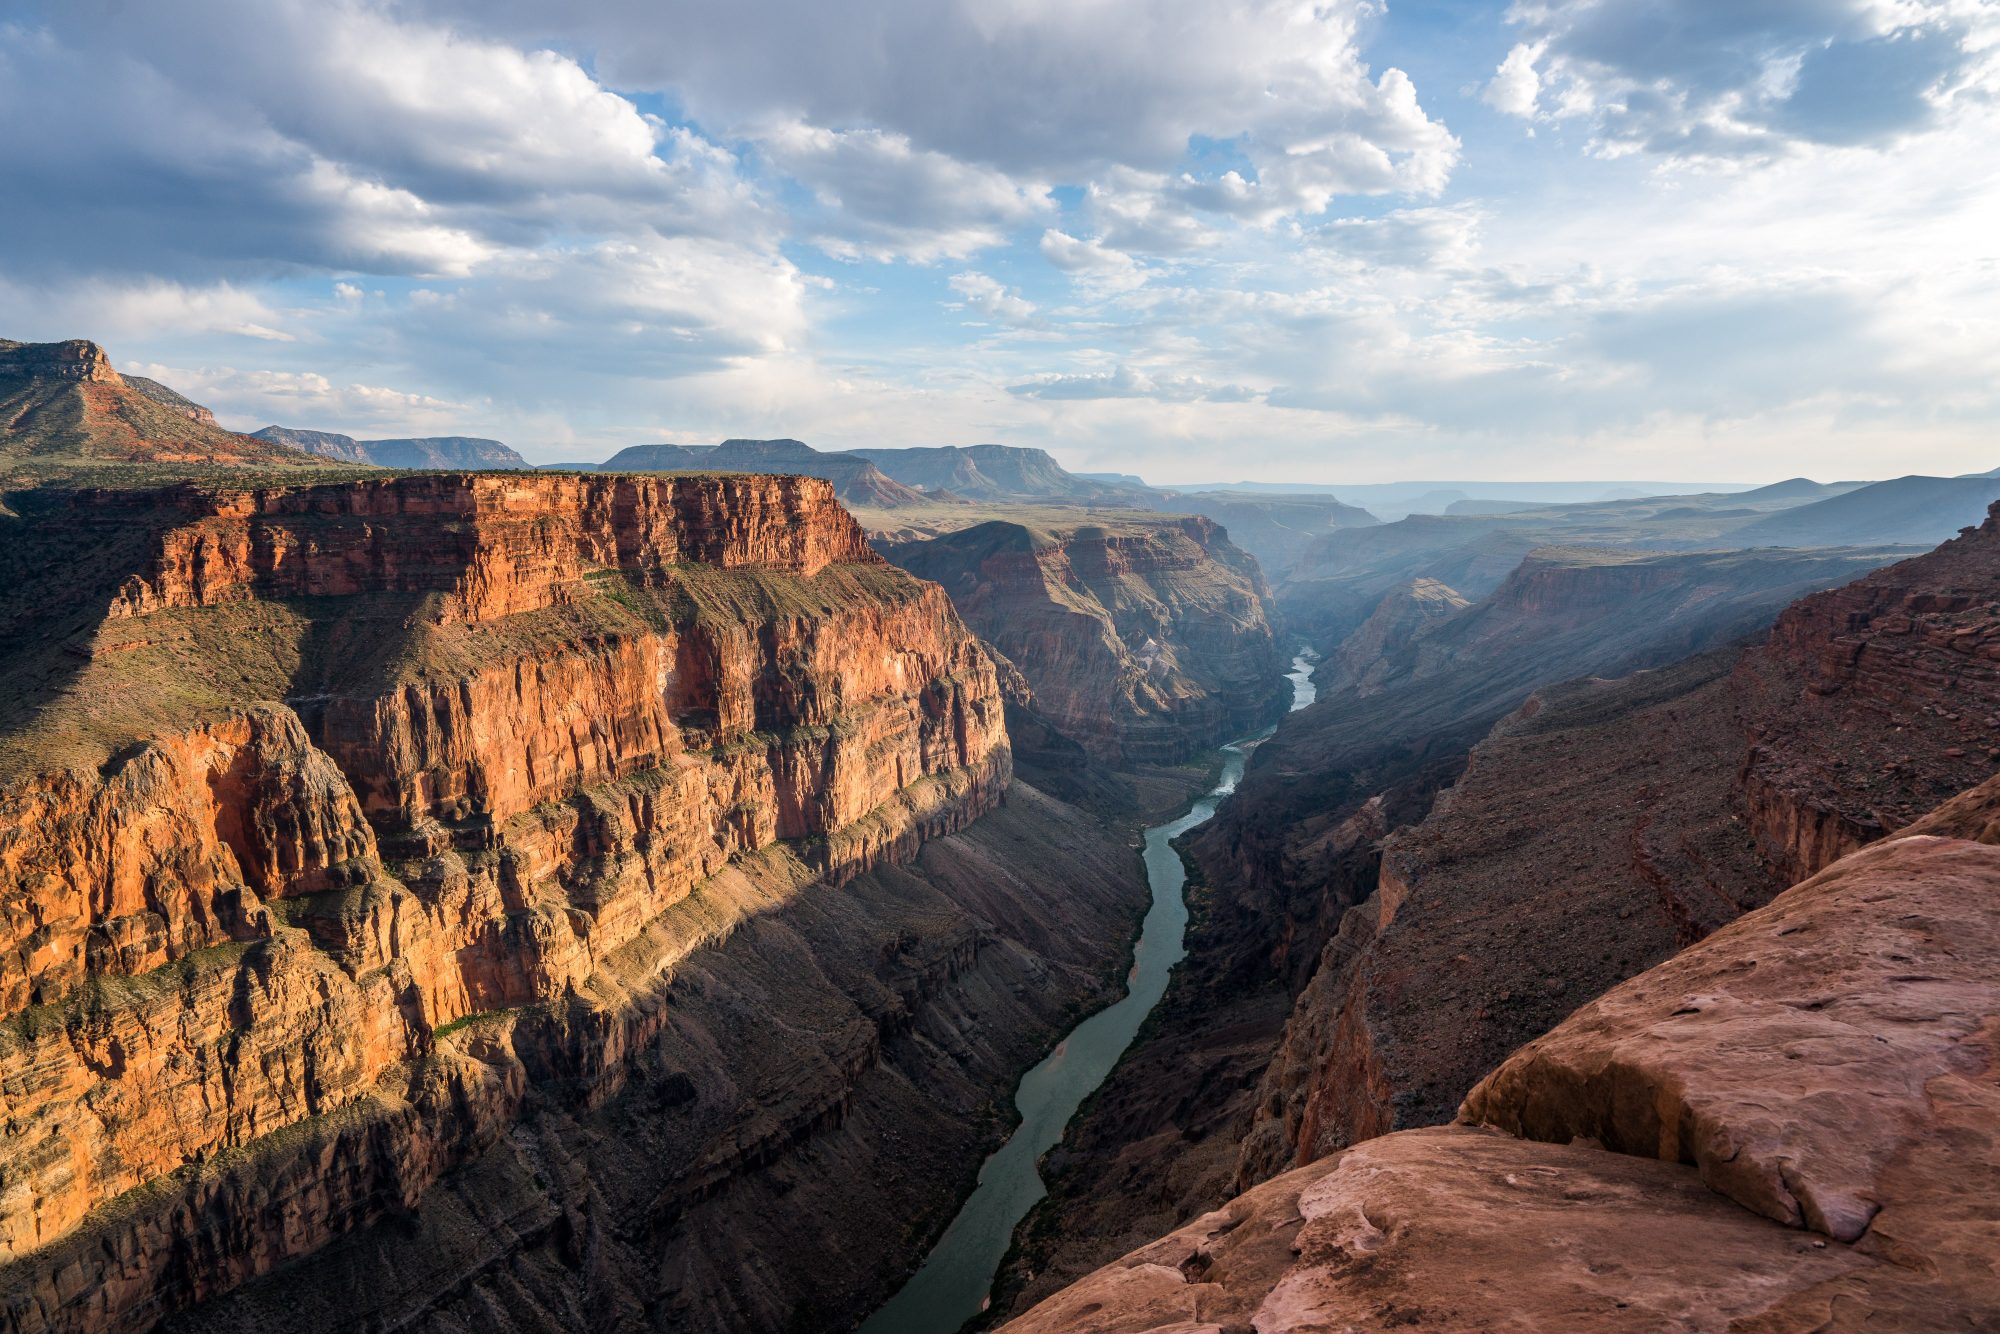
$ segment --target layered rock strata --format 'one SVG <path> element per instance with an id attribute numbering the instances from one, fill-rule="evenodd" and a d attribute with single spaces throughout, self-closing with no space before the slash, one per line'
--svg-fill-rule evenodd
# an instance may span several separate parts
<path id="1" fill-rule="evenodd" d="M 616 1091 L 588 1101 L 568 1094 L 570 1072 L 525 1070 L 521 1114 L 485 1154 L 437 1182 L 414 1209 L 396 1209 L 276 1273 L 172 1318 L 169 1329 L 196 1331 L 400 1329 L 521 1331 L 642 1326 L 704 1331 L 840 1329 L 880 1302 L 953 1214 L 975 1166 L 1007 1127 L 995 1110 L 1074 1012 L 1116 993 L 1122 941 L 1147 893 L 1127 846 L 1089 817 L 1016 782 L 1005 805 L 956 835 L 930 841 L 912 862 L 881 866 L 826 894 L 785 844 L 736 861 L 629 946 L 595 982 L 653 1017 L 659 1031 L 624 1059 Z M 523 1049 L 517 1015 L 495 1015 L 466 1026 L 486 1052 Z M 659 945 L 692 935 L 710 941 L 654 975 Z"/>
<path id="2" fill-rule="evenodd" d="M 1268 591 L 1254 561 L 1232 545 L 1218 526 L 1200 517 L 1099 515 L 1055 521 L 994 520 L 925 541 L 891 545 L 887 554 L 901 566 L 943 585 L 969 624 L 1011 660 L 1032 688 L 1038 712 L 1104 763 L 1176 763 L 1281 716 L 1289 698 L 1282 654 L 1268 614 Z"/>
<path id="3" fill-rule="evenodd" d="M 1006 1329 L 1096 1334 L 1253 1326 L 1263 1334 L 1334 1328 L 1519 1329 L 1980 1328 L 2000 1309 L 2000 1227 L 1986 1203 L 2000 1180 L 2000 1091 L 1993 1058 L 2000 1020 L 2000 849 L 1965 839 L 1905 837 L 1855 854 L 1592 1004 L 1511 1058 L 1469 1096 L 1456 1126 L 1389 1133 L 1274 1179 L 1052 1297 Z"/>
<path id="4" fill-rule="evenodd" d="M 458 474 L 327 486 L 83 495 L 71 508 L 47 503 L 4 535 L 16 568 L 39 539 L 148 553 L 126 568 L 107 560 L 44 590 L 54 642 L 16 640 L 0 663 L 11 705 L 0 790 L 0 1067 L 0 1236 L 9 1323 L 25 1328 L 138 1328 L 420 1198 L 439 1176 L 497 1141 L 532 1099 L 589 1107 L 617 1094 L 628 1063 L 673 1024 L 664 999 L 676 966 L 741 920 L 708 911 L 674 917 L 736 859 L 785 851 L 794 893 L 840 885 L 962 826 L 1000 800 L 1010 768 L 994 669 L 939 591 L 881 562 L 822 481 L 791 478 L 480 478 Z"/>

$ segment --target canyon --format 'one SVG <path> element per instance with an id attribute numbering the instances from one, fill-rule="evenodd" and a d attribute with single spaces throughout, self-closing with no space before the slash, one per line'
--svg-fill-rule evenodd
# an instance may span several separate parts
<path id="1" fill-rule="evenodd" d="M 2000 1305 L 1992 1258 L 2000 1231 L 1984 1202 L 1995 1179 L 2000 1107 L 1992 1046 L 1999 1037 L 2000 848 L 1970 838 L 1917 834 L 1856 851 L 1665 963 L 1610 991 L 1516 1053 L 1471 1091 L 1451 1125 L 1386 1133 L 1276 1177 L 1068 1288 L 1005 1327 L 1016 1334 L 1127 1334 L 1205 1327 L 1280 1331 L 1417 1326 L 1432 1329 L 1982 1328 Z"/>
<path id="2" fill-rule="evenodd" d="M 146 1328 L 207 1298 L 197 1328 L 263 1320 L 257 1276 L 289 1262 L 277 1299 L 348 1328 L 348 1267 L 376 1256 L 381 1319 L 440 1323 L 505 1289 L 521 1329 L 594 1304 L 681 1308 L 698 1327 L 812 1327 L 819 1302 L 863 1307 L 955 1201 L 954 1173 L 996 1129 L 985 1110 L 1069 1013 L 1105 999 L 1145 889 L 1128 847 L 1102 823 L 1011 779 L 998 676 L 941 591 L 883 562 L 822 480 L 799 478 L 430 474 L 327 483 L 22 492 L 0 534 L 6 735 L 0 747 L 0 872 L 7 881 L 0 1081 L 7 1100 L 0 1202 L 6 1324 L 21 1329 Z M 849 1290 L 827 1288 L 826 1230 L 805 1211 L 786 1259 L 749 1273 L 704 1249 L 711 1224 L 756 1213 L 771 1191 L 824 1211 L 864 1207 L 853 1182 L 873 1175 L 883 1230 L 840 1241 Z M 664 1275 L 643 1236 L 682 1259 Z M 510 1217 L 505 1241 L 468 1218 Z M 411 1259 L 410 1228 L 437 1229 Z M 903 1162 L 919 1126 L 928 1157 Z"/>
<path id="3" fill-rule="evenodd" d="M 1326 496 L 1182 492 L 1067 472 L 1041 451 L 998 446 L 829 453 L 789 440 L 636 447 L 603 466 L 528 471 L 470 436 L 363 442 L 319 432 L 222 432 L 206 409 L 81 343 L 0 346 L 8 481 L 0 511 L 0 1326 L 28 1330 L 850 1329 L 912 1275 L 1009 1129 L 1015 1081 L 1074 1042 L 1111 1075 L 1032 1123 L 1016 1176 L 1049 1192 L 1017 1231 L 979 1326 L 1049 1329 L 1839 1325 L 1858 1313 L 1929 1326 L 2000 1310 L 1980 1196 L 2000 1139 L 1991 1075 L 2000 701 L 2000 510 L 1937 548 L 1823 545 L 1822 529 L 1910 540 L 1987 494 L 1990 478 L 1914 479 L 1556 505 L 1473 501 L 1383 524 Z M 1290 718 L 1284 661 L 1324 655 Z M 1220 792 L 1176 820 L 1237 737 Z M 1018 1209 L 980 1241 L 988 1273 Z"/>
<path id="4" fill-rule="evenodd" d="M 1995 1302 L 1990 1272 L 1955 1259 L 1992 1244 L 1936 1183 L 1992 1171 L 1993 1108 L 1953 1113 L 1939 1097 L 1853 1131 L 1892 1090 L 1946 1078 L 1978 1098 L 1994 999 L 1974 958 L 1997 939 L 1984 850 L 1965 847 L 1991 832 L 1991 767 L 2000 756 L 2000 683 L 1987 660 L 2000 581 L 2000 512 L 1937 549 L 1793 601 L 1750 647 L 1722 646 L 1613 679 L 1586 677 L 1537 687 L 1457 764 L 1370 750 L 1385 723 L 1335 725 L 1343 695 L 1395 709 L 1398 677 L 1422 677 L 1424 653 L 1387 651 L 1394 633 L 1354 636 L 1343 688 L 1263 747 L 1235 801 L 1188 848 L 1209 895 L 1206 947 L 1189 973 L 1181 1035 L 1161 1034 L 1120 1073 L 1065 1153 L 1046 1216 L 1032 1221 L 1006 1291 L 1019 1329 L 1156 1330 L 1188 1317 L 1302 1329 L 1321 1319 L 1484 1329 L 1502 1307 L 1465 1299 L 1466 1282 L 1516 1294 L 1515 1323 L 1606 1321 L 1613 1298 L 1634 1320 L 1718 1326 L 1775 1302 L 1962 1318 Z M 1710 1189 L 1786 1226 L 1815 1228 L 1866 1257 L 1810 1283 L 1718 1284 L 1703 1274 L 1798 1252 L 1779 1230 L 1762 1232 Z M 1789 1056 L 1858 1110 L 1811 1117 L 1755 1186 L 1740 1146 L 1793 1122 L 1770 1107 L 1769 1061 Z M 1933 983 L 1959 986 L 1947 1032 L 1893 1075 L 1862 1060 L 1932 1001 L 1915 997 Z M 1850 1140 L 1887 1146 L 1840 1202 L 1798 1195 L 1806 1157 L 1847 1162 Z M 1668 1043 L 1672 1004 L 1623 1026 L 1590 1016 L 1671 991 L 1681 1015 L 1719 1018 L 1671 1039 L 1672 1072 L 1650 1072 L 1647 1043 Z M 1546 1263 L 1601 1236 L 1655 1239 L 1611 1244 L 1595 1265 L 1633 1280 L 1582 1293 Z M 1574 1221 L 1493 1189 L 1540 1174 L 1588 1204 Z M 1519 1243 L 1490 1269 L 1455 1258 L 1496 1226 L 1478 1211 L 1505 1207 Z M 1890 1169 L 1933 1135 L 1949 1135 L 1963 1156 L 1898 1175 Z M 1704 1110 L 1647 1123 L 1576 1119 L 1660 1106 L 1669 1095 Z M 1416 646 L 1470 612 L 1398 615 Z M 1829 1009 L 1836 1051 L 1783 1026 Z M 1639 1282 L 1646 1255 L 1684 1226 L 1677 1261 Z M 1712 1104 L 1700 1080 L 1731 1079 L 1735 1105 Z M 1880 1206 L 1899 1223 L 1872 1240 L 1865 1215 Z M 1618 1161 L 1631 1153 L 1663 1157 L 1680 1175 Z M 1493 1141 L 1491 1129 L 1588 1150 Z M 1866 906 L 1894 898 L 1908 915 L 1880 919 Z M 1110 1270 L 1080 1278 L 1120 1248 L 1132 1253 Z"/>
<path id="5" fill-rule="evenodd" d="M 1257 749 L 1237 795 L 1184 848 L 1192 863 L 1190 953 L 1154 1023 L 1050 1162 L 1050 1201 L 1028 1224 L 997 1304 L 1013 1311 L 1301 1158 L 1301 1140 L 1324 1151 L 1391 1128 L 1447 1120 L 1470 1083 L 1519 1042 L 1544 1030 L 1581 1001 L 1687 943 L 1670 922 L 1655 928 L 1664 892 L 1634 870 L 1604 885 L 1592 873 L 1638 855 L 1590 817 L 1607 809 L 1625 824 L 1659 803 L 1658 859 L 1696 885 L 1694 913 L 1710 927 L 1764 901 L 1789 881 L 1761 870 L 1723 892 L 1701 884 L 1705 856 L 1761 867 L 1728 828 L 1704 833 L 1705 800 L 1742 768 L 1751 738 L 1702 715 L 1655 740 L 1636 713 L 1655 694 L 1690 688 L 1717 669 L 1696 657 L 1769 623 L 1792 600 L 1884 564 L 1893 550 L 1648 554 L 1615 549 L 1538 548 L 1477 601 L 1451 606 L 1434 587 L 1417 589 L 1436 614 L 1404 615 L 1412 588 L 1390 588 L 1374 626 L 1320 668 L 1328 690 Z M 1604 755 L 1551 747 L 1493 767 L 1495 797 L 1476 803 L 1482 739 L 1518 709 L 1555 728 L 1537 691 L 1616 695 L 1597 737 Z M 1393 886 L 1394 853 L 1463 801 L 1468 811 L 1439 909 Z M 1603 768 L 1630 775 L 1631 786 L 1599 794 L 1593 784 Z M 1410 1038 L 1387 1058 L 1374 1045 L 1389 1028 Z M 1580 856 L 1579 876 L 1550 879 L 1542 867 L 1565 865 Z M 1626 684 L 1561 683 L 1641 671 Z M 1721 737 L 1704 752 L 1680 733 Z M 1579 908 L 1608 900 L 1608 923 Z M 1380 933 L 1403 951 L 1381 961 Z M 1489 903 L 1464 885 L 1492 885 Z"/>

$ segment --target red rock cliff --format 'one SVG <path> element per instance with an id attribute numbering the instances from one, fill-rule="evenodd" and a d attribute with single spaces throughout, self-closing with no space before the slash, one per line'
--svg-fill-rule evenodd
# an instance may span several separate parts
<path id="1" fill-rule="evenodd" d="M 1033 691 L 1037 712 L 1107 762 L 1177 762 L 1252 730 L 1280 714 L 1290 696 L 1268 610 L 1269 592 L 1255 562 L 1231 544 L 1215 522 L 1199 516 L 1095 515 L 1054 525 L 998 520 L 891 549 L 892 560 L 944 586 L 973 627 L 1018 667 Z"/>
<path id="2" fill-rule="evenodd" d="M 166 1306 L 212 1294 L 423 1193 L 428 1183 L 500 1134 L 537 1071 L 564 1071 L 559 1095 L 591 1101 L 618 1085 L 623 1056 L 672 1017 L 640 996 L 729 919 L 665 929 L 662 916 L 735 859 L 785 841 L 810 882 L 836 884 L 972 819 L 999 799 L 1010 769 L 994 669 L 939 590 L 881 562 L 823 482 L 807 478 L 420 477 L 309 487 L 87 496 L 71 511 L 44 511 L 10 542 L 48 541 L 148 553 L 127 570 L 103 560 L 44 592 L 57 611 L 100 608 L 61 643 L 17 641 L 0 664 L 19 709 L 0 780 L 0 1257 L 8 1261 L 8 1321 L 35 1329 L 144 1327 Z M 184 1210 L 206 1211 L 194 1253 L 161 1243 Z M 264 1166 L 232 1175 L 198 1170 L 219 1153 Z M 515 1016 L 498 1028 L 461 1022 L 500 1010 Z"/>

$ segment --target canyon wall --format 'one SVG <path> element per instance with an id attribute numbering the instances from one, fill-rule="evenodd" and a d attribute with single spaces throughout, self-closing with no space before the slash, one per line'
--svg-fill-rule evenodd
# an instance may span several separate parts
<path id="1" fill-rule="evenodd" d="M 1732 786 L 1749 744 L 1733 713 L 1706 704 L 1733 657 L 1529 700 L 1568 678 L 1649 668 L 1741 637 L 1806 592 L 1849 582 L 1885 559 L 1876 551 L 1657 554 L 1545 547 L 1523 562 L 1485 600 L 1458 608 L 1440 597 L 1408 616 L 1409 589 L 1389 589 L 1374 634 L 1329 665 L 1334 686 L 1258 748 L 1237 794 L 1185 846 L 1193 866 L 1189 953 L 1154 1026 L 1114 1074 L 1050 1165 L 1050 1196 L 1011 1263 L 1003 1304 L 1015 1310 L 1131 1245 L 1130 1217 L 1164 1230 L 1271 1173 L 1384 1131 L 1447 1120 L 1468 1087 L 1511 1047 L 1543 1030 L 1578 1003 L 1774 893 L 1785 881 L 1757 856 L 1754 832 L 1704 803 Z M 1480 738 L 1526 702 L 1524 715 L 1465 766 Z M 1434 796 L 1454 792 L 1430 823 Z"/>
<path id="2" fill-rule="evenodd" d="M 1453 1125 L 1384 1134 L 1277 1177 L 1072 1285 L 1005 1327 L 1014 1334 L 1117 1334 L 1252 1326 L 1262 1334 L 1331 1329 L 1667 1329 L 1984 1328 L 2000 1305 L 2000 1228 L 1988 1203 L 2000 1181 L 2000 1085 L 1995 1082 L 2000 998 L 2000 848 L 1961 838 L 1914 835 L 1856 852 L 1665 963 L 1614 989 L 1515 1054 L 1470 1094 Z"/>
<path id="3" fill-rule="evenodd" d="M 1283 655 L 1269 617 L 1268 590 L 1254 560 L 1233 546 L 1215 523 L 1199 517 L 1094 514 L 1084 517 L 1043 510 L 1022 518 L 990 521 L 924 541 L 893 544 L 887 552 L 897 564 L 944 586 L 970 625 L 1021 670 L 1041 715 L 1103 763 L 1179 763 L 1280 717 L 1289 702 Z"/>
<path id="4" fill-rule="evenodd" d="M 1783 611 L 1762 643 L 1612 682 L 1586 681 L 1541 691 L 1475 748 L 1467 769 L 1424 820 L 1382 843 L 1372 902 L 1346 915 L 1294 1011 L 1263 1084 L 1238 1175 L 1246 1183 L 1392 1129 L 1440 1123 L 1504 1052 L 1550 1027 L 1581 999 L 1597 994 L 1989 775 L 2000 752 L 2000 668 L 1986 646 L 2000 643 L 2000 521 L 1990 520 L 1935 551 L 1803 598 Z"/>
<path id="5" fill-rule="evenodd" d="M 0 531 L 0 559 L 17 576 L 0 614 L 38 629 L 0 649 L 7 732 L 0 754 L 0 1086 L 0 1238 L 6 1323 L 19 1328 L 141 1328 L 382 1217 L 414 1213 L 437 1180 L 506 1140 L 532 1111 L 606 1107 L 677 1033 L 670 998 L 689 961 L 746 927 L 908 859 L 1000 803 L 1010 772 L 995 669 L 939 590 L 880 561 L 822 481 L 793 478 L 475 477 L 460 474 L 308 486 L 39 495 Z M 1043 1007 L 1017 1007 L 999 1057 L 946 1063 L 1001 1084 L 1026 1035 L 1093 991 L 1121 933 L 1098 956 L 1032 949 L 999 907 L 962 891 L 954 929 L 879 914 L 880 968 L 907 980 L 844 990 L 888 1037 L 1000 939 L 1021 961 L 1068 970 Z M 1129 867 L 1083 912 L 1103 917 L 1144 897 Z M 877 1037 L 841 1058 L 851 1080 L 881 1058 Z M 805 1122 L 839 1121 L 840 1094 Z M 929 961 L 898 955 L 897 931 Z"/>

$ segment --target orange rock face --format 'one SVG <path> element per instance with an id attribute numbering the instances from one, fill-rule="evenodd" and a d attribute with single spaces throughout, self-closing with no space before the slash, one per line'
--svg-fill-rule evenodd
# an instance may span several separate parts
<path id="1" fill-rule="evenodd" d="M 114 618 L 172 607 L 203 607 L 240 599 L 433 591 L 446 595 L 440 615 L 477 622 L 553 605 L 578 595 L 587 571 L 618 570 L 644 578 L 679 563 L 779 571 L 810 577 L 832 563 L 875 564 L 862 531 L 826 488 L 810 478 L 503 476 L 448 474 L 316 487 L 270 487 L 233 491 L 186 487 L 174 499 L 187 518 L 168 530 L 154 569 L 134 575 L 109 612 Z M 105 503 L 130 504 L 124 493 L 112 493 Z"/>
<path id="2" fill-rule="evenodd" d="M 74 681 L 32 718 L 0 784 L 0 1079 L 0 1256 L 12 1262 L 8 1322 L 31 1328 L 142 1327 L 170 1259 L 177 1302 L 223 1289 L 401 1201 L 500 1133 L 534 1069 L 589 1072 L 583 1092 L 615 1086 L 619 1061 L 668 1017 L 658 1004 L 631 1009 L 633 949 L 655 977 L 701 941 L 647 937 L 660 917 L 737 857 L 785 841 L 818 884 L 835 884 L 962 825 L 999 800 L 1010 770 L 994 668 L 938 590 L 882 563 L 821 480 L 423 476 L 334 486 L 172 493 L 166 515 L 128 495 L 87 496 L 69 521 L 115 529 L 128 518 L 147 525 L 151 556 L 117 582 Z M 282 1237 L 199 1228 L 212 1256 L 154 1251 L 174 1220 L 117 1198 L 231 1150 L 267 1163 L 264 1175 L 196 1174 L 220 1211 L 275 1182 L 300 1192 Z M 32 767 L 35 738 L 74 745 L 76 704 L 97 699 L 86 732 L 108 751 L 96 766 Z M 449 1034 L 475 1014 L 549 1012 L 472 1041 Z M 222 631 L 244 668 L 219 674 L 205 647 Z M 100 1232 L 121 1259 L 106 1268 L 83 1241 Z M 26 658 L 4 664 L 19 680 L 46 680 Z"/>

